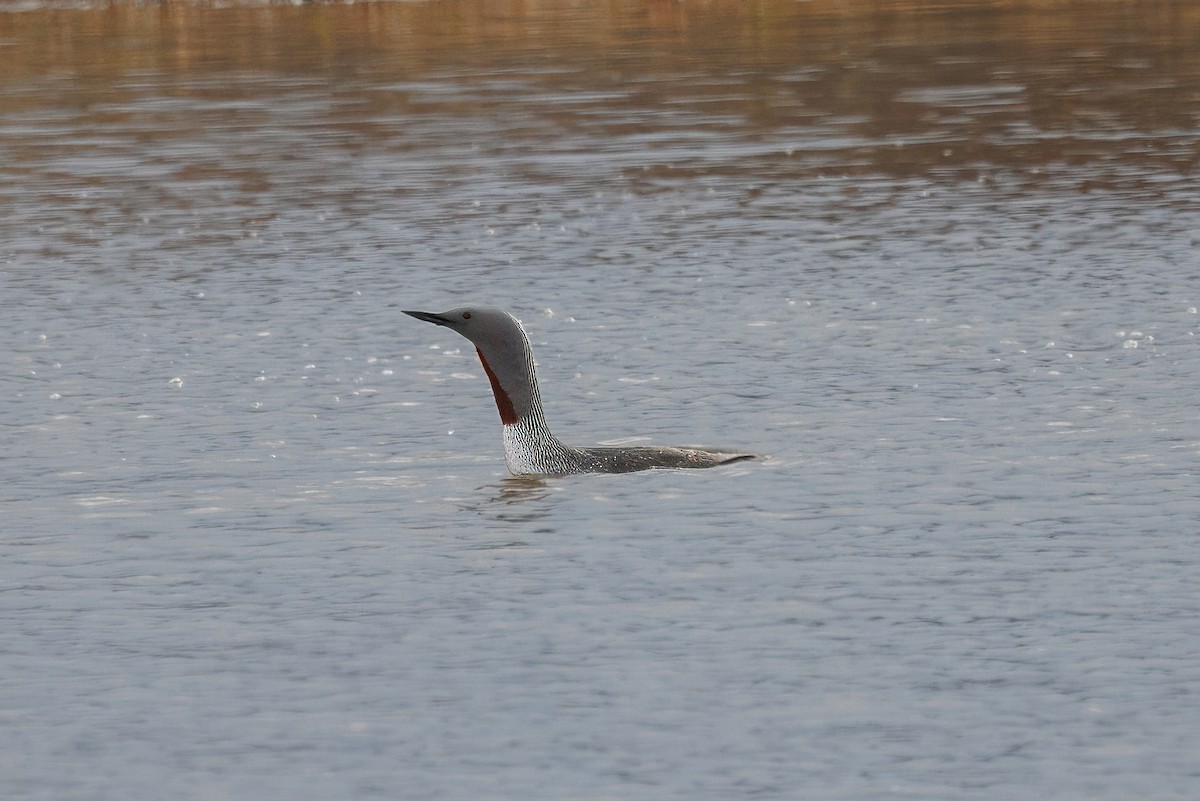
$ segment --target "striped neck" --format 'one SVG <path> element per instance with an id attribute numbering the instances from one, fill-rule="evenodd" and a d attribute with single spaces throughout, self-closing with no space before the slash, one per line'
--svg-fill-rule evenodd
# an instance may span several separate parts
<path id="1" fill-rule="evenodd" d="M 503 438 L 506 466 L 515 475 L 562 474 L 580 472 L 581 456 L 578 450 L 564 445 L 548 430 L 539 408 L 537 417 L 523 418 L 514 423 L 503 425 Z"/>
<path id="2" fill-rule="evenodd" d="M 502 424 L 506 464 L 513 475 L 579 473 L 582 454 L 577 450 L 565 446 L 551 433 L 543 413 L 533 357 L 527 338 L 518 323 L 518 337 L 509 349 L 502 349 L 492 342 L 486 348 L 476 347 L 477 353 L 491 386 Z"/>

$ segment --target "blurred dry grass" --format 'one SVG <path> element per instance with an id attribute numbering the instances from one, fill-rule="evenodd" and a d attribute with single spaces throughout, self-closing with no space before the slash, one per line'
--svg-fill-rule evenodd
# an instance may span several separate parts
<path id="1" fill-rule="evenodd" d="M 760 62 L 855 60 L 865 49 L 893 43 L 939 47 L 948 43 L 1003 42 L 1013 48 L 1089 48 L 1133 40 L 1194 63 L 1200 58 L 1200 3 L 1139 0 L 761 0 L 595 0 L 468 0 L 340 4 L 106 3 L 38 4 L 0 0 L 0 80 L 13 81 L 31 75 L 64 72 L 95 76 L 98 72 L 225 70 L 353 70 L 358 66 L 408 73 L 470 59 L 490 59 L 499 66 L 514 59 L 551 61 L 612 60 L 612 69 L 653 69 L 691 63 L 703 68 L 744 67 Z"/>

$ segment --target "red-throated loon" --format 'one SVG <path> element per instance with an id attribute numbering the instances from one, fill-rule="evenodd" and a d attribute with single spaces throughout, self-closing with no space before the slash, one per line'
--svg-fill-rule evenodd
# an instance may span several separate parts
<path id="1" fill-rule="evenodd" d="M 573 447 L 562 444 L 551 432 L 543 414 L 531 347 L 521 325 L 513 316 L 501 309 L 485 307 L 464 307 L 441 313 L 410 311 L 404 313 L 421 320 L 450 328 L 470 340 L 474 345 L 491 384 L 502 423 L 506 465 L 513 475 L 544 475 L 586 473 L 621 473 L 657 468 L 704 468 L 755 458 L 754 454 L 692 447 L 617 446 L 611 447 Z"/>

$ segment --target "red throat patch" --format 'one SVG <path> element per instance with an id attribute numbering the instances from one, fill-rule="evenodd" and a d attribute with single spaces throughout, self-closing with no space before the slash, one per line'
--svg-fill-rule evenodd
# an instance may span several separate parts
<path id="1" fill-rule="evenodd" d="M 491 384 L 502 423 L 508 425 L 518 422 L 518 417 L 512 402 L 507 393 L 503 388 L 481 351 L 477 348 L 477 353 L 487 376 Z"/>

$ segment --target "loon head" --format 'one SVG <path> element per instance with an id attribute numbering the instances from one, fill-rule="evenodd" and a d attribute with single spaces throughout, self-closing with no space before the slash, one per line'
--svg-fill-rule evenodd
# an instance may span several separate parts
<path id="1" fill-rule="evenodd" d="M 531 348 L 525 333 L 518 320 L 502 309 L 490 307 L 463 307 L 440 313 L 417 311 L 403 311 L 412 317 L 452 329 L 473 343 L 491 384 L 502 422 L 508 426 L 541 410 Z"/>

